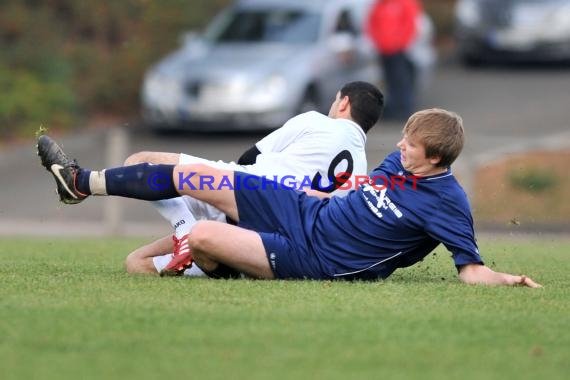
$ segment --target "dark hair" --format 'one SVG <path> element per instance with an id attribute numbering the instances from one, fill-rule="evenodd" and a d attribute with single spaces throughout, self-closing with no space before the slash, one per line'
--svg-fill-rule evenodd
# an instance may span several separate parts
<path id="1" fill-rule="evenodd" d="M 351 107 L 351 117 L 364 131 L 366 133 L 377 123 L 383 113 L 384 105 L 384 97 L 381 91 L 375 86 L 369 83 L 360 81 L 356 81 L 345 84 L 340 91 L 341 98 L 348 96 Z"/>

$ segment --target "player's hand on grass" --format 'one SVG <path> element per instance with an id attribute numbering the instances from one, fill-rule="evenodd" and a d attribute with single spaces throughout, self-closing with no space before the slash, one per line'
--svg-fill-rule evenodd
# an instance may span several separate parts
<path id="1" fill-rule="evenodd" d="M 495 286 L 505 285 L 508 286 L 524 286 L 532 288 L 538 288 L 543 287 L 525 275 L 514 275 L 495 271 L 483 265 L 475 264 L 468 264 L 461 267 L 459 274 L 460 278 L 464 283 L 473 284 Z"/>
<path id="2" fill-rule="evenodd" d="M 543 286 L 541 285 L 530 278 L 524 275 L 519 275 L 521 276 L 512 276 L 519 279 L 512 285 L 521 286 L 525 286 L 533 288 L 540 288 Z"/>

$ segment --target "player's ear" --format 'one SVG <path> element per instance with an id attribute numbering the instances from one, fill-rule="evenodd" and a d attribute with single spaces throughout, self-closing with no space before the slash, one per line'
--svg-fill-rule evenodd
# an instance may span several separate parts
<path id="1" fill-rule="evenodd" d="M 346 112 L 350 107 L 350 100 L 348 96 L 344 96 L 340 101 L 339 103 L 338 110 L 342 112 Z"/>
<path id="2" fill-rule="evenodd" d="M 441 156 L 437 155 L 436 156 L 430 157 L 429 160 L 431 165 L 437 166 L 441 160 Z"/>

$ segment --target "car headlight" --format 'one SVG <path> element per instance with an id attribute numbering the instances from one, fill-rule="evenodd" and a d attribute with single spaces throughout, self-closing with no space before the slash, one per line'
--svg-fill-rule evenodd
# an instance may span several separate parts
<path id="1" fill-rule="evenodd" d="M 152 73 L 148 73 L 145 77 L 144 80 L 143 84 L 144 84 L 143 88 L 145 93 L 150 94 L 155 94 L 160 91 L 161 85 L 160 80 L 156 74 Z"/>
<path id="2" fill-rule="evenodd" d="M 181 95 L 181 87 L 178 81 L 168 77 L 160 75 L 155 72 L 151 72 L 145 76 L 143 87 L 143 95 L 147 101 L 155 103 L 169 103 L 173 104 L 178 101 Z"/>
<path id="3" fill-rule="evenodd" d="M 481 22 L 481 13 L 479 1 L 475 0 L 460 0 L 456 6 L 455 12 L 455 16 L 458 22 L 462 25 L 468 27 L 473 27 L 477 25 Z"/>

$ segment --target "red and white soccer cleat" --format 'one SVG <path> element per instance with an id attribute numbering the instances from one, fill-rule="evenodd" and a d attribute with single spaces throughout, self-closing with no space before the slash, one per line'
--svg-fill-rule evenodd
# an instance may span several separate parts
<path id="1" fill-rule="evenodd" d="M 192 254 L 188 245 L 188 234 L 179 239 L 175 237 L 177 236 L 173 236 L 174 246 L 173 257 L 169 263 L 160 271 L 160 276 L 181 276 L 185 270 L 191 267 L 193 262 Z"/>

